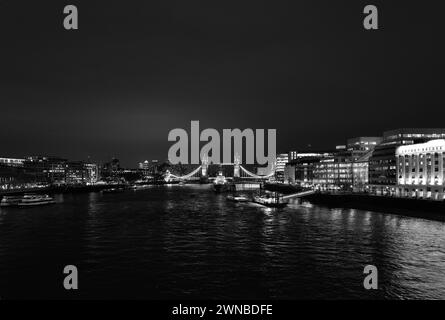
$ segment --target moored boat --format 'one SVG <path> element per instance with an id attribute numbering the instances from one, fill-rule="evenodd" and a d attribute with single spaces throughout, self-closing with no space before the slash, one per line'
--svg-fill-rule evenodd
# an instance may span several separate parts
<path id="1" fill-rule="evenodd" d="M 213 183 L 213 188 L 215 192 L 219 193 L 233 191 L 235 190 L 235 188 L 234 184 L 229 182 L 226 178 L 226 177 L 222 175 L 222 172 L 219 172 Z"/>
<path id="2" fill-rule="evenodd" d="M 237 202 L 248 202 L 249 200 L 249 198 L 245 196 L 240 196 L 228 195 L 226 198 L 227 200 Z"/>
<path id="3" fill-rule="evenodd" d="M 47 195 L 24 195 L 24 196 L 18 204 L 19 207 L 37 206 L 41 205 L 54 204 L 55 202 L 53 198 Z"/>
<path id="4" fill-rule="evenodd" d="M 259 204 L 269 207 L 281 208 L 287 206 L 288 202 L 284 200 L 276 194 L 274 196 L 266 195 L 260 196 L 256 196 L 253 198 L 253 202 Z"/>
<path id="5" fill-rule="evenodd" d="M 124 192 L 124 189 L 122 188 L 107 188 L 109 189 L 105 189 L 101 192 L 106 193 L 119 193 Z"/>
<path id="6" fill-rule="evenodd" d="M 131 190 L 132 189 L 137 191 L 138 190 L 144 190 L 149 188 L 151 186 L 147 185 L 135 185 L 131 186 Z"/>
<path id="7" fill-rule="evenodd" d="M 228 191 L 227 184 L 228 186 L 228 183 L 225 177 L 225 175 L 224 177 L 220 171 L 213 183 L 213 185 L 214 191 L 218 192 L 218 193 L 226 191 Z"/>

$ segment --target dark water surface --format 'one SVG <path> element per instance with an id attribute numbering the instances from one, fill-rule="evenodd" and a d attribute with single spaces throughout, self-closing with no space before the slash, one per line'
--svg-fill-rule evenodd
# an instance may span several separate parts
<path id="1" fill-rule="evenodd" d="M 208 186 L 191 186 L 154 187 L 143 191 L 129 191 L 119 194 L 105 194 L 97 193 L 56 196 L 57 205 L 35 208 L 2 208 L 0 212 L 0 298 L 130 298 L 151 299 L 230 298 L 339 299 L 414 298 L 445 299 L 445 223 L 414 218 L 349 209 L 338 209 L 295 203 L 284 209 L 268 209 L 254 205 L 228 202 L 223 195 L 213 194 Z M 363 267 L 368 264 L 376 265 L 379 271 L 379 290 L 369 292 L 363 288 Z M 63 287 L 63 267 L 70 264 L 79 267 L 79 291 L 66 291 Z"/>

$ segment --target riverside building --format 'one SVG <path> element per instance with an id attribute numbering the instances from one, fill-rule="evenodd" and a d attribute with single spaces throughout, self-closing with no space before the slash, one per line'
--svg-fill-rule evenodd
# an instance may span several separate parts
<path id="1" fill-rule="evenodd" d="M 277 154 L 276 157 L 276 172 L 284 172 L 284 168 L 286 164 L 287 162 L 288 164 L 288 155 L 287 153 L 283 153 L 281 154 Z"/>
<path id="2" fill-rule="evenodd" d="M 314 173 L 313 173 L 315 165 L 321 161 L 319 160 L 333 157 L 333 152 L 322 151 L 320 152 L 304 152 L 296 153 L 290 161 L 285 165 L 284 172 L 284 182 L 287 183 L 300 185 L 305 187 L 309 187 L 313 186 Z"/>
<path id="3" fill-rule="evenodd" d="M 275 176 L 276 180 L 281 181 L 285 180 L 284 179 L 284 175 L 285 167 L 288 162 L 289 157 L 288 153 L 282 153 L 276 155 L 276 165 Z"/>
<path id="4" fill-rule="evenodd" d="M 0 158 L 0 188 L 5 189 L 18 187 L 32 184 L 36 185 L 49 183 L 58 185 L 65 184 L 75 184 L 94 183 L 98 181 L 99 177 L 98 165 L 91 163 L 85 163 L 81 161 L 69 161 L 63 158 L 43 156 L 31 156 L 24 159 Z"/>
<path id="5" fill-rule="evenodd" d="M 293 161 L 291 160 L 296 160 L 298 155 L 298 152 L 296 151 L 289 151 L 288 154 L 288 162 Z"/>
<path id="6" fill-rule="evenodd" d="M 348 157 L 335 156 L 335 157 L 327 159 L 322 159 L 319 163 L 315 164 L 313 172 L 314 177 L 313 182 L 317 189 L 324 190 L 349 190 L 352 186 L 352 163 Z"/>
<path id="7" fill-rule="evenodd" d="M 0 165 L 8 166 L 13 167 L 23 167 L 25 159 L 11 158 L 0 158 Z"/>
<path id="8" fill-rule="evenodd" d="M 314 185 L 321 190 L 336 190 L 362 192 L 366 189 L 368 182 L 368 162 L 374 148 L 382 141 L 382 137 L 358 137 L 356 138 L 348 139 L 346 146 L 340 148 L 336 147 L 337 151 L 332 158 L 319 160 L 321 161 L 315 164 L 314 171 Z"/>
<path id="9" fill-rule="evenodd" d="M 397 166 L 397 181 L 396 196 L 410 198 L 437 200 L 444 200 L 444 183 L 445 161 L 445 139 L 438 139 L 429 141 L 425 143 L 415 144 L 397 147 L 395 155 Z"/>
<path id="10" fill-rule="evenodd" d="M 369 193 L 378 195 L 396 196 L 397 190 L 397 172 L 396 149 L 401 146 L 423 143 L 435 139 L 445 139 L 445 128 L 403 128 L 384 132 L 382 143 L 376 146 L 369 160 Z"/>
<path id="11" fill-rule="evenodd" d="M 21 173 L 24 161 L 24 159 L 10 158 L 0 158 L 0 189 L 5 189 L 10 185 L 16 183 L 21 177 Z"/>

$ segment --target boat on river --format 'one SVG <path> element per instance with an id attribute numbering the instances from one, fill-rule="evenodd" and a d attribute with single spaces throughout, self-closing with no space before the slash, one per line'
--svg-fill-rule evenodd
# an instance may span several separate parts
<path id="1" fill-rule="evenodd" d="M 241 195 L 237 196 L 233 195 L 228 195 L 226 198 L 227 200 L 235 202 L 248 202 L 250 199 L 248 197 Z"/>
<path id="2" fill-rule="evenodd" d="M 254 196 L 253 201 L 255 203 L 265 206 L 269 207 L 282 208 L 287 206 L 288 202 L 278 195 L 278 193 L 274 193 L 274 195 L 267 194 L 263 195 Z"/>
<path id="3" fill-rule="evenodd" d="M 234 191 L 235 189 L 235 185 L 227 180 L 225 176 L 222 175 L 222 172 L 219 172 L 213 183 L 213 187 L 214 191 L 218 193 Z"/>
<path id="4" fill-rule="evenodd" d="M 18 202 L 18 206 L 21 207 L 39 206 L 44 205 L 52 204 L 56 203 L 53 198 L 48 195 L 44 194 L 46 195 L 24 195 L 22 199 Z"/>
<path id="5" fill-rule="evenodd" d="M 101 191 L 106 194 L 115 193 L 119 193 L 124 192 L 124 188 L 107 188 L 109 189 L 105 189 Z"/>

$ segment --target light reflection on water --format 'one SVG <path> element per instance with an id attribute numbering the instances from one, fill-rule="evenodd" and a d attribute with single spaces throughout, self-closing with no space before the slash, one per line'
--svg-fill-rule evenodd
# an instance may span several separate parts
<path id="1" fill-rule="evenodd" d="M 254 204 L 228 202 L 224 195 L 213 193 L 208 186 L 184 186 L 153 187 L 146 190 L 130 191 L 120 194 L 97 194 L 57 195 L 55 206 L 21 209 L 0 209 L 0 297 L 70 298 L 61 287 L 61 271 L 66 264 L 75 264 L 81 272 L 82 288 L 78 297 L 89 298 L 247 298 L 300 298 L 304 299 L 381 298 L 445 298 L 445 223 L 352 209 L 331 209 L 304 202 L 292 201 L 286 209 L 267 208 Z M 380 290 L 368 292 L 362 288 L 363 269 L 366 264 L 374 264 L 379 268 Z"/>

